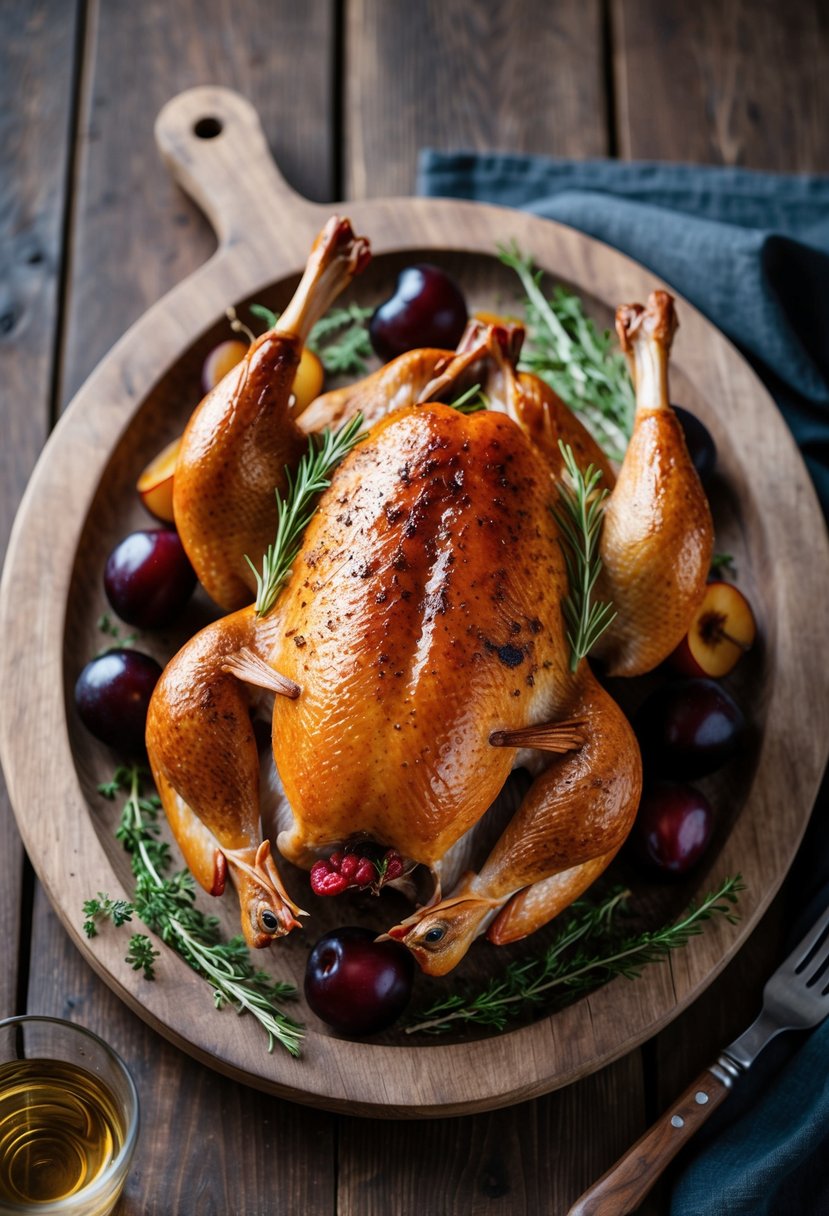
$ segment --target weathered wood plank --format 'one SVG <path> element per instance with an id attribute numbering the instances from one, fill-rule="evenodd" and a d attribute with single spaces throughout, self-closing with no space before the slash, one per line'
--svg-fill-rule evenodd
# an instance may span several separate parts
<path id="1" fill-rule="evenodd" d="M 29 988 L 28 1011 L 73 1019 L 102 1036 L 123 1056 L 136 1081 L 141 1107 L 141 1131 L 136 1156 L 119 1212 L 124 1216 L 165 1216 L 172 1212 L 216 1216 L 232 1213 L 266 1213 L 270 1216 L 292 1216 L 296 1213 L 327 1216 L 334 1207 L 333 1118 L 321 1112 L 307 1110 L 235 1084 L 191 1060 L 158 1036 L 126 1009 L 82 961 L 38 886 L 33 925 L 36 948 Z M 231 1011 L 213 1012 L 211 995 L 205 983 L 205 1001 L 215 1018 L 237 1016 Z M 124 927 L 124 949 L 128 942 L 128 929 Z"/>
<path id="2" fill-rule="evenodd" d="M 243 0 L 230 6 L 219 0 L 182 0 L 174 5 L 155 0 L 139 5 L 108 4 L 90 0 L 84 99 L 80 135 L 76 222 L 71 280 L 71 313 L 62 387 L 62 402 L 67 402 L 105 352 L 145 309 L 206 259 L 216 244 L 205 220 L 171 180 L 158 155 L 153 138 L 153 124 L 162 105 L 180 91 L 199 84 L 225 85 L 237 89 L 255 104 L 276 160 L 295 189 L 317 200 L 330 199 L 335 192 L 332 124 L 333 0 L 311 0 L 299 6 L 280 0 Z"/>
<path id="3" fill-rule="evenodd" d="M 339 1216 L 416 1216 L 424 1212 L 455 1216 L 519 1216 L 545 1212 L 564 1213 L 577 1196 L 627 1148 L 632 1128 L 643 1126 L 644 1114 L 638 1053 L 634 1053 L 567 1090 L 556 1092 L 534 1102 L 465 1119 L 413 1124 L 344 1121 L 340 1132 Z"/>
<path id="4" fill-rule="evenodd" d="M 600 5 L 597 0 L 567 0 L 553 5 L 522 0 L 483 0 L 471 5 L 458 0 L 423 0 L 419 4 L 387 5 L 380 0 L 352 0 L 346 7 L 344 142 L 345 198 L 407 194 L 413 191 L 417 153 L 422 146 L 574 156 L 601 155 L 607 151 Z"/>
<path id="5" fill-rule="evenodd" d="M 773 0 L 702 0 L 694 4 L 664 4 L 657 0 L 613 0 L 614 64 L 619 153 L 627 158 L 719 163 L 764 169 L 822 172 L 829 170 L 829 71 L 829 32 L 822 0 L 802 0 L 782 7 Z"/>
<path id="6" fill-rule="evenodd" d="M 60 308 L 60 277 L 72 88 L 72 60 L 77 21 L 77 5 L 63 0 L 35 0 L 31 4 L 6 6 L 0 18 L 0 368 L 3 404 L 3 441 L 0 445 L 0 561 L 23 489 L 48 432 L 54 356 L 54 333 Z M 6 946 L 4 967 L 0 968 L 0 1017 L 15 1012 L 17 979 L 16 945 L 20 932 L 21 881 L 23 853 L 4 787 L 0 780 L 0 924 Z"/>

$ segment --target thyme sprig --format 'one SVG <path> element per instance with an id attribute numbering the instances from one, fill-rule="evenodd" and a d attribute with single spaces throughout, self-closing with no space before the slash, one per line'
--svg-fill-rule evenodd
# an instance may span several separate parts
<path id="1" fill-rule="evenodd" d="M 367 369 L 367 362 L 373 353 L 367 328 L 367 322 L 374 310 L 352 303 L 344 307 L 332 309 L 312 327 L 306 346 L 319 357 L 326 372 L 333 375 L 363 375 Z M 280 315 L 261 304 L 251 304 L 250 312 L 265 323 L 268 328 L 274 328 Z"/>
<path id="2" fill-rule="evenodd" d="M 309 437 L 309 450 L 301 458 L 294 475 L 286 465 L 287 491 L 284 499 L 276 491 L 277 527 L 275 538 L 263 558 L 261 574 L 249 556 L 245 557 L 256 578 L 257 593 L 255 607 L 257 615 L 264 616 L 272 609 L 280 589 L 290 574 L 292 566 L 300 550 L 304 531 L 314 514 L 317 496 L 329 486 L 334 469 L 359 441 L 363 415 L 359 413 L 336 431 L 325 429 L 320 437 Z"/>
<path id="3" fill-rule="evenodd" d="M 570 651 L 570 670 L 575 672 L 580 661 L 587 656 L 599 638 L 615 618 L 616 612 L 611 602 L 594 601 L 593 592 L 602 567 L 598 549 L 607 490 L 597 488 L 602 473 L 591 464 L 584 473 L 579 469 L 570 446 L 558 440 L 569 482 L 562 478 L 559 483 L 560 509 L 553 509 L 553 514 L 563 533 L 562 547 L 568 574 L 569 592 L 562 602 Z"/>
<path id="4" fill-rule="evenodd" d="M 195 884 L 187 869 L 166 877 L 172 862 L 169 846 L 159 838 L 159 798 L 142 794 L 142 771 L 135 765 L 117 769 L 113 780 L 99 786 L 99 792 L 111 800 L 121 791 L 127 794 L 116 836 L 130 855 L 136 884 L 132 902 L 110 899 L 104 892 L 84 903 L 84 930 L 90 938 L 97 934 L 100 923 L 110 919 L 117 927 L 131 920 L 134 914 L 153 932 L 178 952 L 188 965 L 211 984 L 215 1007 L 233 1006 L 239 1013 L 250 1012 L 267 1031 L 269 1052 L 277 1041 L 293 1055 L 299 1056 L 302 1026 L 276 1006 L 297 994 L 292 984 L 274 980 L 269 974 L 252 966 L 244 940 L 238 936 L 223 942 L 220 937 L 218 920 L 195 907 Z M 142 970 L 147 980 L 155 977 L 154 965 L 159 953 L 145 934 L 132 934 L 126 960 L 136 970 Z"/>
<path id="5" fill-rule="evenodd" d="M 580 298 L 559 285 L 547 297 L 541 286 L 543 275 L 514 243 L 510 247 L 499 246 L 499 260 L 516 272 L 524 289 L 527 333 L 519 366 L 543 378 L 573 410 L 579 413 L 597 441 L 612 459 L 621 459 L 632 431 L 635 399 L 625 357 L 617 350 L 611 331 L 600 332 L 591 318 L 587 316 Z"/>
<path id="6" fill-rule="evenodd" d="M 420 1033 L 441 1034 L 457 1023 L 470 1023 L 502 1030 L 508 1022 L 531 1008 L 546 1006 L 566 994 L 567 999 L 619 976 L 634 980 L 646 965 L 664 960 L 671 952 L 686 945 L 691 938 L 701 932 L 704 922 L 721 915 L 731 924 L 739 919 L 734 910 L 740 892 L 746 889 L 739 875 L 725 879 L 717 890 L 706 895 L 699 904 L 693 903 L 677 923 L 636 934 L 621 935 L 617 925 L 619 914 L 627 910 L 629 891 L 615 891 L 597 906 L 581 900 L 574 904 L 565 926 L 543 955 L 510 964 L 502 975 L 492 980 L 478 994 L 455 994 L 428 1007 L 405 1027 L 407 1034 Z"/>

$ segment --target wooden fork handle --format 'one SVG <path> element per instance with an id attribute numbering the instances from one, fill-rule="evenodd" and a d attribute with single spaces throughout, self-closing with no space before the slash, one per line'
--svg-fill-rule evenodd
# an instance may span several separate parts
<path id="1" fill-rule="evenodd" d="M 730 1092 L 731 1080 L 725 1072 L 718 1075 L 706 1069 L 700 1076 L 619 1161 L 579 1198 L 569 1211 L 568 1216 L 624 1216 L 637 1208 L 671 1160 Z"/>

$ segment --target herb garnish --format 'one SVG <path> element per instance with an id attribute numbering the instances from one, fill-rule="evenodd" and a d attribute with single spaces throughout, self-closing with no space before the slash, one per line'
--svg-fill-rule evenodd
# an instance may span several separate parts
<path id="1" fill-rule="evenodd" d="M 707 894 L 699 904 L 692 904 L 681 919 L 673 925 L 632 935 L 621 935 L 616 924 L 619 912 L 624 912 L 630 892 L 616 890 L 597 906 L 581 900 L 575 903 L 562 930 L 542 956 L 511 963 L 500 976 L 492 979 L 478 994 L 450 996 L 430 1006 L 404 1028 L 408 1034 L 423 1032 L 437 1035 L 452 1028 L 454 1022 L 469 1023 L 503 1029 L 508 1021 L 531 1007 L 547 1006 L 564 989 L 568 998 L 620 976 L 636 979 L 645 965 L 660 961 L 702 931 L 702 923 L 720 914 L 731 924 L 739 920 L 734 910 L 739 893 L 746 888 L 739 875 L 725 880 L 717 891 Z"/>
<path id="2" fill-rule="evenodd" d="M 615 618 L 616 612 L 611 602 L 593 601 L 592 594 L 603 564 L 597 553 L 605 503 L 609 490 L 597 488 L 602 473 L 591 464 L 584 473 L 578 468 L 571 447 L 559 440 L 559 447 L 563 457 L 570 484 L 561 478 L 558 488 L 562 507 L 552 512 L 564 535 L 562 546 L 568 574 L 569 592 L 562 602 L 570 648 L 570 670 L 575 672 L 581 659 L 587 656 L 601 635 Z"/>
<path id="3" fill-rule="evenodd" d="M 136 881 L 133 901 L 113 900 L 103 893 L 83 904 L 85 934 L 94 938 L 102 921 L 111 920 L 117 927 L 131 920 L 133 913 L 150 929 L 176 950 L 189 966 L 210 983 L 216 1008 L 230 1005 L 240 1013 L 249 1011 L 260 1023 L 268 1034 L 268 1051 L 277 1040 L 293 1055 L 298 1057 L 303 1027 L 275 1006 L 297 994 L 292 984 L 274 980 L 265 972 L 252 966 L 244 940 L 239 935 L 226 942 L 220 939 L 217 918 L 196 909 L 194 877 L 186 869 L 164 878 L 172 862 L 168 845 L 159 839 L 158 817 L 161 805 L 157 795 L 143 796 L 141 771 L 136 765 L 117 768 L 113 781 L 99 785 L 99 792 L 111 801 L 119 791 L 128 793 L 116 835 L 130 855 Z M 154 963 L 159 953 L 145 934 L 132 934 L 126 960 L 137 970 L 142 970 L 146 979 L 154 979 Z"/>
<path id="4" fill-rule="evenodd" d="M 510 247 L 499 246 L 499 259 L 517 273 L 525 292 L 527 335 L 519 366 L 545 380 L 571 409 L 579 413 L 599 444 L 612 459 L 621 459 L 632 431 L 635 399 L 625 357 L 616 348 L 613 336 L 609 331 L 601 332 L 587 315 L 579 297 L 558 285 L 548 299 L 541 288 L 542 272 L 535 269 L 531 260 L 514 244 Z"/>
<path id="5" fill-rule="evenodd" d="M 735 567 L 733 555 L 724 553 L 714 553 L 711 558 L 710 567 L 710 572 L 712 575 L 716 573 L 727 573 L 732 577 L 736 577 L 737 572 Z"/>
<path id="6" fill-rule="evenodd" d="M 483 411 L 489 408 L 490 404 L 489 398 L 482 390 L 481 385 L 476 383 L 469 388 L 453 401 L 448 403 L 450 407 L 464 414 L 469 414 Z"/>
<path id="7" fill-rule="evenodd" d="M 366 325 L 374 310 L 353 303 L 348 306 L 332 309 L 313 326 L 306 344 L 309 350 L 318 355 L 326 372 L 333 375 L 363 375 L 367 369 L 367 361 L 373 353 Z M 251 304 L 250 312 L 264 322 L 269 329 L 276 325 L 279 315 L 263 305 Z"/>
<path id="8" fill-rule="evenodd" d="M 96 623 L 98 629 L 103 633 L 114 639 L 114 641 L 101 649 L 94 657 L 98 658 L 112 650 L 120 648 L 129 648 L 136 640 L 138 634 L 134 632 L 122 637 L 119 626 L 113 622 L 108 613 L 104 612 L 99 617 Z"/>
<path id="9" fill-rule="evenodd" d="M 258 616 L 265 616 L 272 608 L 282 585 L 289 576 L 302 544 L 303 534 L 316 509 L 315 497 L 328 487 L 334 469 L 359 441 L 363 415 L 359 413 L 336 431 L 325 429 L 320 437 L 309 437 L 309 450 L 303 455 L 294 474 L 286 465 L 287 491 L 284 499 L 276 492 L 277 514 L 277 529 L 275 538 L 263 558 L 261 575 L 249 556 L 244 556 L 256 578 L 257 593 L 255 609 Z"/>

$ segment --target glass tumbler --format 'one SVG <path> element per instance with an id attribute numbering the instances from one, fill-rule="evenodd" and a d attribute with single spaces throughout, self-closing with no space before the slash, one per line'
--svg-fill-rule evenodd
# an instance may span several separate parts
<path id="1" fill-rule="evenodd" d="M 0 1021 L 0 1216 L 37 1212 L 41 1216 L 105 1216 L 113 1209 L 124 1186 L 137 1139 L 139 1115 L 136 1087 L 123 1061 L 102 1039 L 76 1024 L 48 1017 L 24 1016 Z"/>

